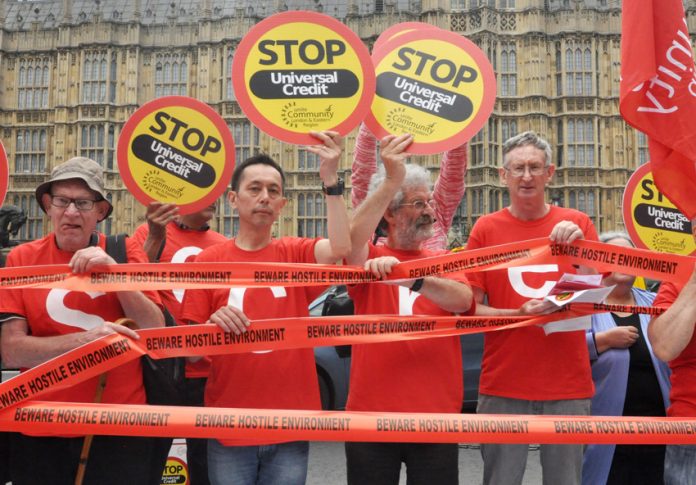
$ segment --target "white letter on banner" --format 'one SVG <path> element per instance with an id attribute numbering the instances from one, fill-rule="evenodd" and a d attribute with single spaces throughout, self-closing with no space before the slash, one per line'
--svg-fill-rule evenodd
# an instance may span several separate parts
<path id="1" fill-rule="evenodd" d="M 543 285 L 539 288 L 533 288 L 527 285 L 523 279 L 523 273 L 527 272 L 532 273 L 545 273 L 558 272 L 558 265 L 554 264 L 548 264 L 544 265 L 533 265 L 508 268 L 508 276 L 511 285 L 516 292 L 522 296 L 529 298 L 544 298 L 557 282 L 553 281 L 545 281 Z"/>

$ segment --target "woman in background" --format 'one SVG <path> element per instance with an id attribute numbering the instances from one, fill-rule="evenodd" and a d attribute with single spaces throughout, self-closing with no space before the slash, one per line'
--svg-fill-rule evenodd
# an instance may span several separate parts
<path id="1" fill-rule="evenodd" d="M 587 332 L 587 340 L 596 392 L 591 403 L 591 415 L 626 416 L 665 416 L 665 411 L 669 405 L 669 367 L 655 356 L 648 338 L 647 328 L 651 315 L 613 312 L 593 315 L 591 330 Z M 607 484 L 654 485 L 663 483 L 665 445 L 589 445 L 585 452 L 582 472 L 584 485 L 594 485 Z M 633 287 L 635 276 L 614 272 L 604 277 L 603 282 L 606 286 L 617 285 L 605 301 L 611 304 L 651 306 L 656 294 Z M 628 235 L 619 231 L 600 234 L 600 242 L 627 247 L 634 247 Z"/>

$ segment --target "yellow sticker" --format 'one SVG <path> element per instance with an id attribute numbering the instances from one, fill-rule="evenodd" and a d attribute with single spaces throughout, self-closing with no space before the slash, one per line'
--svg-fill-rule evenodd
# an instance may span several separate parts
<path id="1" fill-rule="evenodd" d="M 187 465 L 179 458 L 170 456 L 167 460 L 161 479 L 161 485 L 189 485 L 189 477 Z"/>
<path id="2" fill-rule="evenodd" d="M 630 178 L 623 194 L 623 214 L 625 226 L 635 245 L 639 247 L 659 252 L 687 255 L 693 255 L 696 251 L 696 243 L 693 238 L 691 224 L 687 217 L 682 214 L 671 201 L 658 190 L 654 182 L 649 164 L 644 164 L 638 168 Z"/>
<path id="3" fill-rule="evenodd" d="M 210 205 L 223 193 L 230 179 L 234 163 L 234 144 L 228 128 L 220 116 L 205 104 L 191 98 L 172 96 L 158 99 L 144 105 L 131 116 L 125 126 L 119 139 L 119 169 L 125 184 L 137 199 L 145 205 L 154 200 L 179 205 L 182 213 L 196 212 Z"/>

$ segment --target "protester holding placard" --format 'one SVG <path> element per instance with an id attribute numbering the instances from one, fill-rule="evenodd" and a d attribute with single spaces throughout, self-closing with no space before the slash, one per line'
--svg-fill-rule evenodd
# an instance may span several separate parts
<path id="1" fill-rule="evenodd" d="M 138 335 L 131 329 L 111 323 L 123 317 L 131 318 L 142 328 L 163 326 L 164 322 L 157 292 L 123 291 L 106 293 L 73 291 L 58 289 L 11 289 L 4 292 L 0 304 L 4 320 L 1 339 L 3 362 L 10 367 L 29 368 L 104 336 L 115 333 L 137 339 Z M 93 160 L 77 156 L 54 168 L 48 181 L 36 187 L 36 200 L 52 221 L 53 231 L 44 238 L 17 246 L 8 254 L 7 267 L 55 264 L 70 264 L 74 273 L 86 273 L 98 265 L 116 263 L 105 251 L 106 236 L 95 231 L 97 223 L 109 216 L 113 209 L 104 189 L 102 167 Z M 16 484 L 73 484 L 78 470 L 84 437 L 40 437 L 17 434 L 12 445 L 12 481 Z M 132 437 L 96 436 L 89 450 L 84 478 L 84 484 L 152 484 L 147 479 L 153 439 Z M 134 360 L 107 373 L 101 402 L 120 404 L 142 404 L 146 403 L 140 360 Z M 81 383 L 40 397 L 43 401 L 94 402 L 98 390 L 99 376 Z M 147 257 L 136 241 L 127 240 L 128 263 L 147 263 Z"/>
<path id="2" fill-rule="evenodd" d="M 351 381 L 346 409 L 353 411 L 455 413 L 460 412 L 463 395 L 462 359 L 459 337 L 450 337 L 352 346 Z M 438 253 L 423 248 L 423 243 L 432 237 L 435 218 L 429 172 L 420 166 L 403 163 L 408 155 L 404 152 L 412 141 L 411 135 L 388 136 L 381 141 L 381 155 L 384 165 L 372 179 L 367 199 L 358 207 L 351 225 L 351 239 L 353 250 L 347 263 L 361 265 L 382 279 L 401 261 L 423 258 Z M 454 444 L 404 443 L 350 443 L 346 444 L 348 484 L 398 484 L 402 461 L 406 464 L 409 484 L 458 484 L 458 446 Z M 427 277 L 391 285 L 381 284 L 357 285 L 350 290 L 357 314 L 442 315 L 470 312 L 474 307 L 471 290 L 465 279 L 457 280 L 446 277 Z M 387 241 L 385 245 L 377 246 L 367 244 L 382 217 L 386 222 Z"/>
<path id="3" fill-rule="evenodd" d="M 591 409 L 589 399 L 594 392 L 584 331 L 558 332 L 546 335 L 541 327 L 527 327 L 513 330 L 486 333 L 480 381 L 478 412 L 486 414 L 546 414 L 587 415 Z M 551 161 L 551 148 L 547 141 L 532 132 L 524 132 L 506 141 L 503 147 L 503 165 L 499 170 L 501 182 L 508 187 L 511 203 L 509 207 L 482 217 L 474 225 L 467 244 L 467 250 L 547 236 L 557 243 L 568 243 L 581 238 L 597 240 L 597 233 L 590 219 L 581 212 L 548 204 L 545 197 L 545 188 L 552 178 L 555 168 Z M 529 315 L 547 311 L 549 305 L 541 300 L 564 273 L 575 273 L 575 268 L 568 263 L 511 267 L 507 269 L 470 274 L 479 315 Z M 484 461 L 484 484 L 521 484 L 529 451 L 527 445 L 482 444 L 481 450 Z M 541 458 L 545 483 L 562 484 L 579 484 L 581 480 L 582 445 L 541 445 Z M 487 305 L 482 304 L 487 294 Z"/>
<path id="4" fill-rule="evenodd" d="M 653 319 L 648 328 L 648 333 L 656 356 L 668 363 L 672 372 L 671 377 L 670 406 L 667 411 L 668 417 L 689 417 L 696 416 L 696 388 L 693 383 L 696 376 L 696 339 L 694 335 L 694 329 L 696 325 L 696 268 L 686 283 L 676 283 L 669 281 L 663 281 L 654 302 L 654 306 L 669 307 L 663 314 Z M 664 472 L 664 485 L 678 485 L 696 482 L 696 445 L 666 445 Z M 691 220 L 692 224 L 696 240 L 696 221 Z"/>
<path id="5" fill-rule="evenodd" d="M 669 367 L 654 355 L 648 335 L 649 314 L 612 312 L 592 315 L 592 329 L 587 332 L 586 339 L 592 365 L 592 375 L 596 390 L 591 406 L 592 414 L 598 416 L 664 416 L 669 404 Z M 665 445 L 600 445 L 590 444 L 585 450 L 583 466 L 583 485 L 620 484 L 661 484 L 663 480 Z M 605 301 L 607 304 L 652 306 L 656 294 L 633 287 L 636 276 L 612 271 L 603 278 L 603 285 L 615 287 Z M 628 235 L 619 231 L 600 234 L 600 242 L 630 248 L 634 246 Z"/>
<path id="6" fill-rule="evenodd" d="M 233 240 L 203 250 L 196 258 L 197 262 L 228 261 L 306 263 L 335 263 L 350 252 L 349 222 L 343 195 L 343 181 L 336 175 L 344 141 L 336 132 L 326 131 L 313 134 L 322 144 L 306 147 L 321 158 L 319 173 L 326 196 L 328 239 L 316 239 L 285 237 L 277 239 L 272 236 L 272 228 L 287 200 L 284 196 L 284 174 L 281 167 L 267 155 L 254 156 L 239 164 L 233 173 L 229 201 L 239 212 L 239 232 Z M 271 351 L 213 356 L 205 394 L 205 405 L 215 407 L 277 409 L 321 409 L 313 349 Z M 184 297 L 182 318 L 193 323 L 214 323 L 225 331 L 241 335 L 247 331 L 253 320 L 280 317 L 307 316 L 309 303 L 322 291 L 321 287 L 275 287 L 267 287 L 197 290 L 187 290 Z M 230 477 L 243 484 L 305 484 L 309 443 L 297 442 L 238 440 L 209 440 L 208 445 L 209 476 L 212 484 L 229 483 Z"/>
<path id="7" fill-rule="evenodd" d="M 424 248 L 434 250 L 447 249 L 447 234 L 451 226 L 453 217 L 465 191 L 465 177 L 467 166 L 467 143 L 444 153 L 441 162 L 440 175 L 436 181 L 433 193 L 435 220 L 433 227 L 433 236 L 422 244 Z M 351 195 L 353 208 L 357 208 L 366 196 L 369 182 L 377 168 L 376 155 L 376 140 L 365 124 L 361 124 L 356 140 L 351 175 Z"/>
<path id="8" fill-rule="evenodd" d="M 208 223 L 215 215 L 215 203 L 202 210 L 180 216 L 178 205 L 153 202 L 148 205 L 146 217 L 147 222 L 138 227 L 133 236 L 144 248 L 151 262 L 168 262 L 179 263 L 192 259 L 205 248 L 227 240 L 223 235 L 210 229 Z M 188 468 L 190 485 L 205 485 L 209 483 L 207 469 L 207 440 L 202 439 L 186 438 L 186 461 Z M 185 401 L 188 406 L 203 406 L 203 396 L 210 363 L 209 359 L 205 358 L 195 362 L 187 362 L 185 384 L 186 392 Z M 177 289 L 159 291 L 163 303 L 178 325 L 181 324 L 181 304 L 185 290 Z M 166 447 L 164 456 L 165 461 L 170 447 Z M 171 444 L 171 439 L 167 440 Z"/>

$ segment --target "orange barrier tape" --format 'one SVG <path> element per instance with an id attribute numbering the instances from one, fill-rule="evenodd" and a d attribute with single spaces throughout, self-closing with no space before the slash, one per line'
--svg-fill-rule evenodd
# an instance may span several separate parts
<path id="1" fill-rule="evenodd" d="M 234 286 L 321 286 L 335 284 L 357 284 L 377 281 L 373 275 L 358 267 L 292 263 L 262 263 L 228 262 L 194 263 L 144 263 L 102 266 L 90 272 L 79 274 L 72 274 L 68 265 L 55 265 L 0 268 L 0 288 L 61 288 L 83 291 L 155 290 L 177 288 L 214 288 Z M 426 274 L 444 273 L 475 269 L 480 270 L 497 267 L 503 264 L 532 257 L 536 254 L 548 251 L 548 240 L 539 246 L 538 240 L 514 243 L 496 248 L 483 248 L 472 251 L 407 262 L 398 265 L 391 280 L 409 278 L 416 278 Z"/>
<path id="2" fill-rule="evenodd" d="M 565 309 L 587 314 L 587 313 L 608 312 L 633 313 L 646 314 L 656 316 L 665 312 L 667 308 L 661 307 L 651 307 L 631 305 L 610 304 L 602 303 L 570 303 L 564 307 Z"/>
<path id="3" fill-rule="evenodd" d="M 85 404 L 35 402 L 0 414 L 0 430 L 52 435 L 69 434 L 184 437 L 230 439 L 261 439 L 270 442 L 303 440 L 318 441 L 358 441 L 456 443 L 466 442 L 489 443 L 595 444 L 696 444 L 696 419 L 579 416 L 479 415 L 420 413 L 384 413 L 208 408 L 132 405 Z"/>
<path id="4" fill-rule="evenodd" d="M 26 430 L 21 423 L 32 422 L 32 432 L 38 432 L 37 423 L 45 422 L 53 434 L 125 434 L 159 436 L 228 437 L 268 436 L 269 440 L 301 439 L 379 441 L 550 443 L 616 443 L 620 438 L 622 443 L 694 443 L 695 422 L 691 420 L 660 418 L 534 417 L 525 416 L 389 415 L 366 413 L 322 413 L 298 411 L 228 410 L 44 403 L 34 403 L 12 411 L 8 409 L 48 392 L 89 379 L 147 353 L 156 358 L 180 355 L 207 355 L 223 353 L 437 337 L 496 330 L 543 323 L 620 308 L 643 313 L 658 314 L 662 309 L 605 305 L 573 304 L 572 309 L 528 320 L 522 317 L 407 317 L 375 316 L 304 318 L 254 322 L 252 329 L 243 335 L 226 334 L 213 326 L 196 326 L 141 330 L 138 342 L 116 334 L 97 340 L 27 371 L 0 386 L 0 427 L 19 431 Z M 375 282 L 374 277 L 357 268 L 315 265 L 239 263 L 114 265 L 83 275 L 71 275 L 67 265 L 0 269 L 0 287 L 58 287 L 76 290 L 121 290 L 241 286 L 288 286 Z M 658 279 L 685 280 L 693 272 L 693 258 L 582 241 L 569 245 L 550 244 L 545 238 L 406 262 L 396 266 L 389 280 L 407 279 L 461 271 L 480 271 L 551 261 L 588 265 L 603 271 L 619 271 Z M 353 422 L 354 429 L 327 429 L 332 422 L 343 426 Z M 173 428 L 160 425 L 172 415 Z M 253 423 L 232 426 L 235 414 L 238 423 Z M 62 408 L 65 419 L 56 417 Z M 286 421 L 289 426 L 270 424 Z"/>
<path id="5" fill-rule="evenodd" d="M 103 266 L 84 274 L 72 274 L 67 265 L 0 268 L 0 288 L 61 288 L 83 291 L 154 290 L 177 288 L 211 288 L 241 286 L 249 287 L 264 286 L 322 286 L 334 284 L 357 284 L 377 281 L 374 276 L 357 267 L 286 263 L 251 263 L 233 262 L 195 263 L 145 263 Z M 587 265 L 602 271 L 618 271 L 661 280 L 684 281 L 691 275 L 696 258 L 610 245 L 592 241 L 578 241 L 570 245 L 549 244 L 548 239 L 542 238 L 409 261 L 395 266 L 388 280 L 393 281 L 449 273 L 487 271 L 522 265 L 554 262 Z"/>
<path id="6" fill-rule="evenodd" d="M 533 318 L 518 316 L 510 317 L 456 316 L 398 316 L 372 315 L 317 317 L 303 317 L 254 321 L 244 334 L 225 333 L 215 325 L 195 325 L 137 330 L 141 339 L 133 340 L 118 334 L 110 335 L 89 343 L 25 371 L 0 385 L 0 410 L 37 398 L 43 394 L 87 380 L 146 354 L 156 359 L 180 356 L 199 356 L 312 347 L 383 342 L 451 336 L 501 330 L 542 324 L 599 312 L 614 311 L 659 314 L 661 308 L 615 305 L 576 303 L 554 313 Z"/>
<path id="7" fill-rule="evenodd" d="M 273 350 L 441 337 L 543 324 L 549 322 L 582 315 L 578 312 L 565 311 L 534 318 L 519 317 L 395 316 L 378 315 L 292 318 L 254 321 L 248 331 L 240 335 L 224 332 L 215 325 L 194 325 L 138 330 L 141 339 L 132 340 L 119 334 L 110 335 L 89 343 L 25 371 L 0 385 L 0 411 L 39 397 L 45 393 L 79 383 L 147 354 L 156 359 L 179 356 L 199 356 L 249 352 L 257 350 Z"/>

